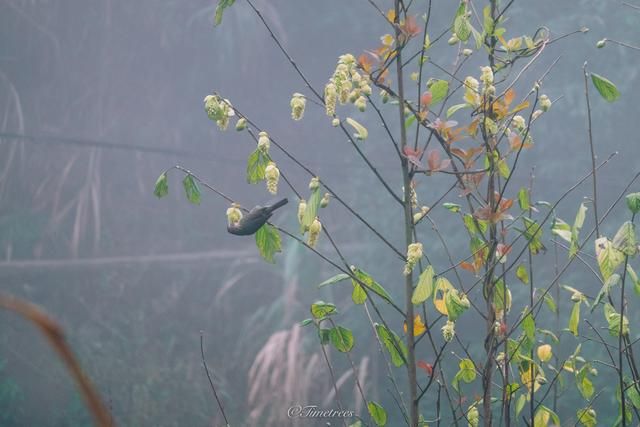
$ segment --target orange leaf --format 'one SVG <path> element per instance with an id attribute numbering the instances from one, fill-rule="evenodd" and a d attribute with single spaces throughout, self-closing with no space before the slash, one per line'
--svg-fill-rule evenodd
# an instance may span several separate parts
<path id="1" fill-rule="evenodd" d="M 425 371 L 425 373 L 429 376 L 431 376 L 433 373 L 433 365 L 424 361 L 421 360 L 417 362 L 417 367 Z"/>
<path id="2" fill-rule="evenodd" d="M 512 103 L 515 97 L 515 90 L 512 88 L 510 88 L 505 94 L 504 99 L 504 103 L 508 106 Z"/>

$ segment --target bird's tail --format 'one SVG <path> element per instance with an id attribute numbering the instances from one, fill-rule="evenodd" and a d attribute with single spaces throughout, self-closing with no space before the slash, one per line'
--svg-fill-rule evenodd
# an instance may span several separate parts
<path id="1" fill-rule="evenodd" d="M 269 207 L 269 211 L 272 212 L 277 209 L 283 206 L 288 203 L 288 199 L 287 198 L 283 198 L 283 199 L 277 202 Z"/>

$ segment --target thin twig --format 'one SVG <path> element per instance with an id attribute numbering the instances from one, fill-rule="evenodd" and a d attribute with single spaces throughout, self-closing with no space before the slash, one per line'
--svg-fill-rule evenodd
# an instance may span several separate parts
<path id="1" fill-rule="evenodd" d="M 212 379 L 209 371 L 204 352 L 204 344 L 203 331 L 200 331 L 200 345 L 202 362 L 213 394 L 216 401 L 224 419 L 227 427 L 230 425 L 225 412 L 221 401 L 218 395 Z"/>

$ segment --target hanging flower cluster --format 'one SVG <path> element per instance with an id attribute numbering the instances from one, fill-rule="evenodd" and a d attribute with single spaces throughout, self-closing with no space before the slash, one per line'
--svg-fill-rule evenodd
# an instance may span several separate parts
<path id="1" fill-rule="evenodd" d="M 239 208 L 239 205 L 236 203 L 232 203 L 231 207 L 228 208 L 226 212 L 227 217 L 229 226 L 230 225 L 234 225 L 240 222 L 243 216 L 242 212 Z"/>
<path id="2" fill-rule="evenodd" d="M 417 262 L 422 258 L 423 252 L 423 247 L 421 243 L 413 243 L 408 246 L 407 253 L 407 261 L 404 270 L 404 275 L 409 275 L 412 271 Z"/>
<path id="3" fill-rule="evenodd" d="M 324 91 L 326 114 L 332 118 L 336 112 L 336 106 L 338 102 L 343 105 L 348 102 L 353 104 L 361 111 L 365 111 L 367 103 L 366 96 L 371 95 L 372 91 L 368 75 L 363 75 L 358 72 L 357 63 L 355 57 L 351 54 L 345 54 L 340 56 L 335 70 Z"/>
<path id="4" fill-rule="evenodd" d="M 235 112 L 229 100 L 223 99 L 217 95 L 209 95 L 204 98 L 205 110 L 208 116 L 211 120 L 215 121 L 220 130 L 225 131 L 228 126 L 230 117 L 235 116 Z"/>
<path id="5" fill-rule="evenodd" d="M 258 136 L 258 142 L 257 146 L 258 150 L 264 154 L 264 155 L 268 155 L 269 153 L 270 143 L 270 139 L 268 133 L 264 131 L 261 131 Z"/>
<path id="6" fill-rule="evenodd" d="M 291 116 L 292 114 L 292 119 L 298 121 L 302 119 L 304 114 L 306 103 L 306 97 L 302 94 L 298 93 L 294 93 L 290 102 L 290 104 L 292 111 Z"/>
<path id="7" fill-rule="evenodd" d="M 269 162 L 265 169 L 265 177 L 267 189 L 271 194 L 277 194 L 278 184 L 279 179 L 280 175 L 280 171 L 279 170 L 274 162 Z"/>
<path id="8" fill-rule="evenodd" d="M 445 324 L 441 329 L 443 335 L 443 339 L 447 342 L 451 341 L 455 335 L 455 322 L 448 320 Z"/>
<path id="9" fill-rule="evenodd" d="M 316 246 L 318 239 L 320 233 L 322 229 L 322 225 L 318 218 L 316 217 L 309 227 L 308 245 L 312 247 L 312 248 Z"/>

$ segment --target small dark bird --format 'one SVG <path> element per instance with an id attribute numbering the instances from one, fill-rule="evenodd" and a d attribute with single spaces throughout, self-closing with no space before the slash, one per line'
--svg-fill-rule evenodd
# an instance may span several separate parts
<path id="1" fill-rule="evenodd" d="M 227 229 L 229 233 L 236 235 L 251 235 L 257 232 L 268 220 L 272 215 L 274 211 L 288 203 L 288 199 L 285 198 L 272 205 L 263 207 L 259 206 L 254 207 L 251 211 L 244 215 L 239 222 L 228 225 Z"/>

